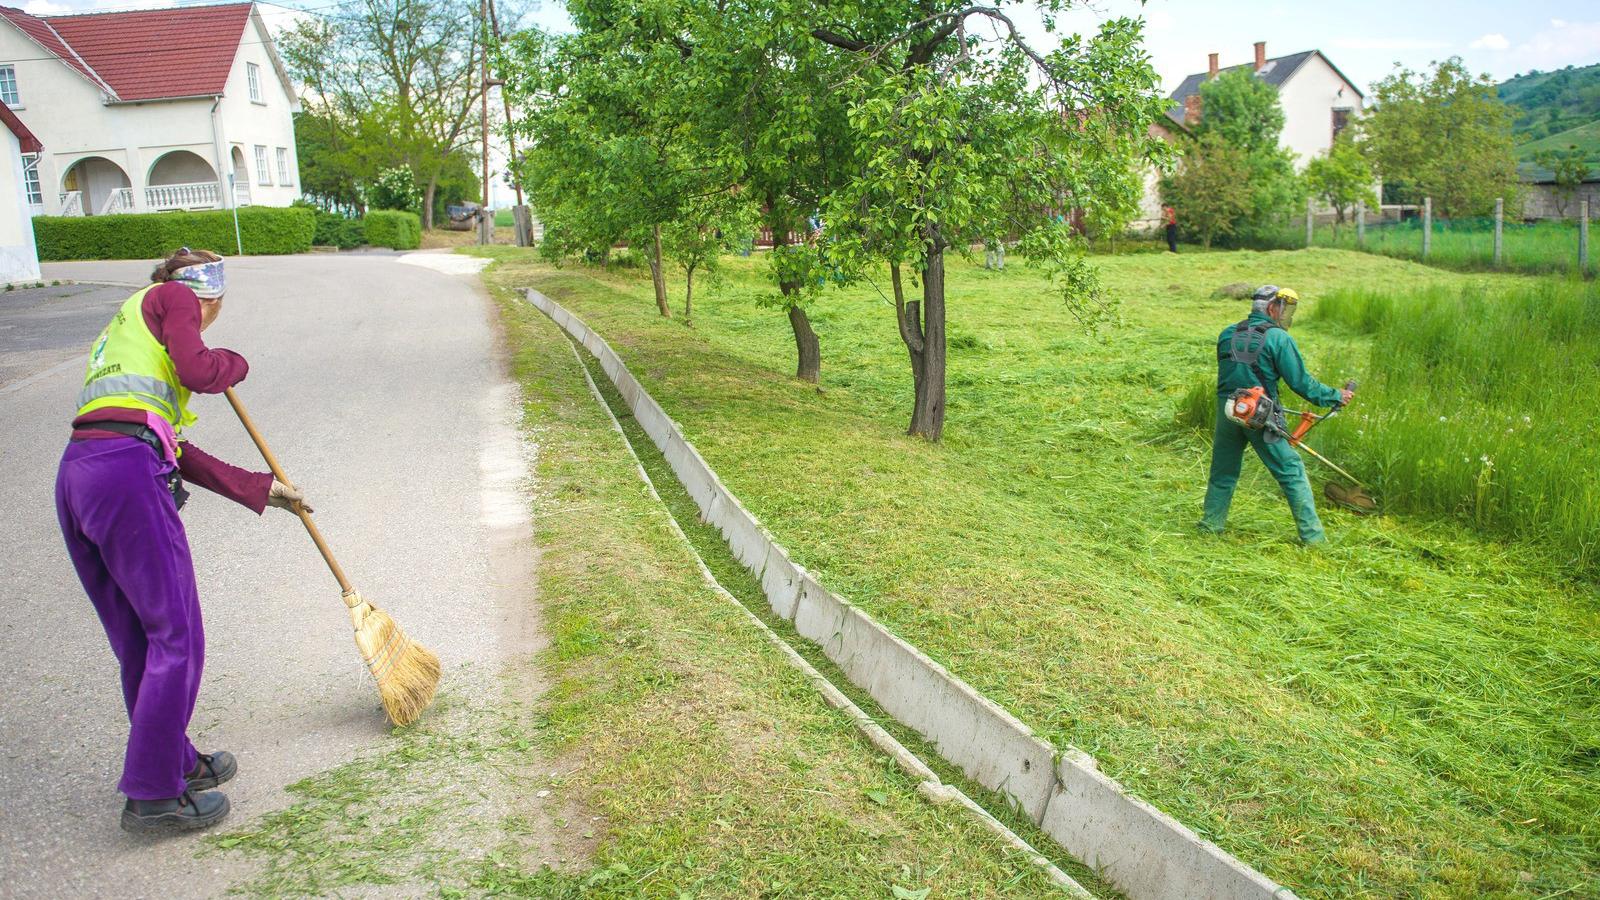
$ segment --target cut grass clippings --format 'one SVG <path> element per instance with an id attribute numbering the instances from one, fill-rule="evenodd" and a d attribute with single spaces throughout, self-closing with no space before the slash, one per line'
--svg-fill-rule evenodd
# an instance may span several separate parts
<path id="1" fill-rule="evenodd" d="M 1190 385 L 1213 370 L 1216 332 L 1245 315 L 1244 302 L 1210 299 L 1213 287 L 1239 281 L 1296 286 L 1309 309 L 1336 287 L 1485 284 L 1491 291 L 1523 283 L 1517 276 L 1467 276 L 1349 251 L 1130 255 L 1096 259 L 1108 287 L 1123 299 L 1127 326 L 1098 341 L 1084 336 L 1039 275 L 1014 262 L 1003 274 L 952 261 L 950 276 L 951 390 L 945 443 L 934 446 L 903 436 L 910 395 L 908 365 L 888 308 L 869 285 L 827 295 L 811 311 L 824 348 L 822 388 L 795 382 L 788 322 L 770 306 L 762 259 L 728 261 L 723 282 L 706 290 L 692 328 L 656 317 L 643 271 L 546 266 L 529 251 L 493 248 L 492 283 L 541 288 L 606 337 L 730 487 L 807 569 L 1055 742 L 1080 746 L 1133 791 L 1304 896 L 1577 896 L 1599 893 L 1597 621 L 1591 592 L 1556 572 L 1546 549 L 1494 541 L 1435 517 L 1324 515 L 1336 545 L 1322 553 L 1297 546 L 1286 507 L 1260 466 L 1248 462 L 1225 537 L 1195 535 L 1208 456 L 1203 440 L 1173 423 L 1172 407 Z M 1313 372 L 1335 384 L 1350 374 L 1333 361 L 1364 359 L 1373 339 L 1308 315 L 1296 334 Z"/>

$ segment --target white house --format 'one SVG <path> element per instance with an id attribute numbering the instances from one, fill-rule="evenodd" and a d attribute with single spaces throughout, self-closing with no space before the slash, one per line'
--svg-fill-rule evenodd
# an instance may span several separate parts
<path id="1" fill-rule="evenodd" d="M 23 154 L 34 158 L 42 151 L 42 144 L 10 109 L 0 103 L 0 142 L 5 146 L 0 151 L 0 283 L 36 281 L 41 275 L 30 218 Z"/>
<path id="2" fill-rule="evenodd" d="M 286 206 L 300 195 L 292 116 L 299 102 L 260 13 L 252 2 L 221 5 L 38 17 L 0 5 L 0 98 L 38 137 L 45 148 L 28 160 L 25 182 L 31 211 L 36 215 L 86 215 L 259 205 Z"/>
<path id="3" fill-rule="evenodd" d="M 1277 89 L 1285 120 L 1280 140 L 1281 145 L 1296 154 L 1296 166 L 1301 169 L 1312 159 L 1327 152 L 1337 134 L 1358 117 L 1363 110 L 1364 94 L 1318 49 L 1275 58 L 1267 58 L 1265 41 L 1254 45 L 1254 63 L 1218 69 L 1218 53 L 1210 53 L 1208 71 L 1187 76 L 1171 96 L 1174 105 L 1168 112 L 1169 117 L 1183 125 L 1193 127 L 1204 114 L 1200 93 L 1201 84 L 1222 72 L 1251 67 L 1256 76 Z"/>

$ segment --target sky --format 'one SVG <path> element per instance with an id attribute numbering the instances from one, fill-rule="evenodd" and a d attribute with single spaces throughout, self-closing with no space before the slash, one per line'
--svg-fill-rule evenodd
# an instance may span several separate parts
<path id="1" fill-rule="evenodd" d="M 1333 3 L 1298 0 L 1116 0 L 1088 0 L 1062 18 L 1063 24 L 1074 31 L 1092 31 L 1103 18 L 1141 14 L 1147 21 L 1147 47 L 1166 91 L 1171 91 L 1188 74 L 1205 70 L 1208 52 L 1219 52 L 1222 66 L 1251 62 L 1254 41 L 1266 41 L 1269 58 L 1318 48 L 1363 90 L 1392 71 L 1396 61 L 1415 70 L 1452 55 L 1460 55 L 1473 72 L 1487 73 L 1497 81 L 1534 69 L 1545 70 L 1600 62 L 1600 2 L 1589 0 L 1349 0 Z M 37 15 L 179 5 L 180 0 L 0 0 Z M 567 22 L 559 0 L 545 0 L 530 18 L 541 27 L 560 31 Z M 1016 18 L 1038 46 L 1049 40 L 1036 16 L 1021 11 Z M 281 0 L 283 8 L 334 9 L 340 0 Z M 293 20 L 265 5 L 271 25 Z"/>

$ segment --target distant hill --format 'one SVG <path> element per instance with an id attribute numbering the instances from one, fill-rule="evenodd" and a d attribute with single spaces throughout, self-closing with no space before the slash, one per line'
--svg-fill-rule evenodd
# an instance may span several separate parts
<path id="1" fill-rule="evenodd" d="M 1600 175 L 1600 119 L 1539 139 L 1516 146 L 1519 174 L 1524 180 L 1541 181 L 1549 179 L 1552 175 L 1547 168 L 1537 165 L 1534 161 L 1535 155 L 1545 150 L 1564 150 L 1574 145 L 1583 150 L 1592 171 Z"/>
<path id="2" fill-rule="evenodd" d="M 1500 99 L 1521 112 L 1512 130 L 1519 140 L 1536 141 L 1600 120 L 1600 64 L 1581 67 L 1569 67 L 1549 72 L 1532 72 L 1514 77 L 1498 86 Z"/>

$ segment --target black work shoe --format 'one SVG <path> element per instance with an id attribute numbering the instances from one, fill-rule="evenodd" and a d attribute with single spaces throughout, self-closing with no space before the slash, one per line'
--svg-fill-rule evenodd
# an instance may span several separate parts
<path id="1" fill-rule="evenodd" d="M 212 789 L 230 780 L 236 774 L 237 766 L 234 756 L 226 751 L 219 751 L 214 754 L 198 754 L 196 768 L 186 776 L 187 787 L 188 791 L 200 791 Z"/>
<path id="2" fill-rule="evenodd" d="M 129 832 L 150 834 L 206 828 L 224 819 L 230 811 L 230 804 L 226 796 L 219 792 L 195 793 L 186 790 L 179 798 L 160 800 L 127 800 L 121 819 L 121 828 Z"/>

